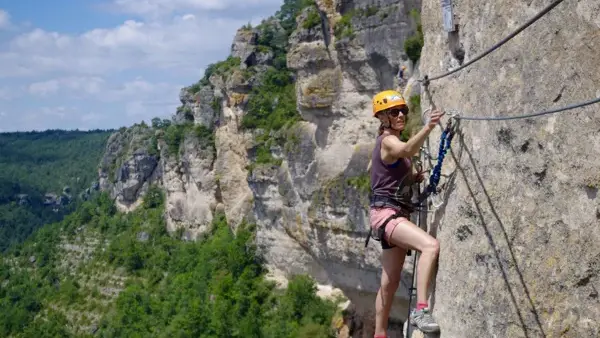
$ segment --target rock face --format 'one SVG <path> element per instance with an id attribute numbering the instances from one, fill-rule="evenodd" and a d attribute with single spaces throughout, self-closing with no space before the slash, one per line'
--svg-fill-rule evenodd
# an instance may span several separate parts
<path id="1" fill-rule="evenodd" d="M 129 210 L 140 202 L 139 199 L 148 188 L 151 183 L 156 181 L 156 176 L 160 174 L 157 170 L 158 157 L 149 153 L 151 136 L 155 132 L 146 125 L 137 125 L 129 129 L 124 128 L 111 136 L 107 141 L 106 150 L 99 168 L 99 185 L 102 190 L 109 191 L 111 197 L 115 198 L 118 207 L 122 210 Z"/>
<path id="2" fill-rule="evenodd" d="M 216 206 L 216 193 L 218 186 L 212 169 L 215 158 L 214 145 L 202 144 L 201 140 L 192 134 L 186 134 L 178 154 L 169 154 L 167 145 L 161 142 L 161 159 L 160 163 L 162 175 L 161 183 L 166 191 L 167 228 L 170 232 L 181 228 L 185 229 L 184 238 L 195 239 L 197 235 L 206 231 L 213 218 L 213 212 Z"/>
<path id="3" fill-rule="evenodd" d="M 598 295 L 600 285 L 600 205 L 598 168 L 600 164 L 600 104 L 553 115 L 511 121 L 460 121 L 460 133 L 453 141 L 454 158 L 449 154 L 443 168 L 451 178 L 446 202 L 429 220 L 430 232 L 436 233 L 442 247 L 435 293 L 433 297 L 434 313 L 443 329 L 442 337 L 599 337 L 600 305 Z M 458 109 L 463 116 L 501 116 L 518 115 L 588 100 L 600 96 L 600 4 L 594 0 L 562 3 L 547 15 L 507 44 L 469 68 L 430 85 L 434 102 L 440 107 Z M 488 2 L 469 0 L 455 2 L 454 12 L 459 23 L 457 32 L 449 35 L 442 30 L 442 19 L 439 1 L 424 0 L 422 13 L 425 42 L 420 67 L 421 74 L 437 75 L 472 58 L 533 16 L 551 1 L 522 2 L 518 1 Z M 432 149 L 437 152 L 439 132 L 430 138 Z"/>
<path id="4" fill-rule="evenodd" d="M 197 93 L 193 94 L 185 88 L 180 91 L 180 102 L 183 104 L 176 114 L 174 119 L 175 123 L 183 123 L 187 121 L 192 121 L 211 129 L 218 117 L 216 109 L 220 101 L 215 95 L 214 91 L 209 87 L 202 87 Z"/>
<path id="5" fill-rule="evenodd" d="M 251 64 L 251 58 L 255 52 L 256 41 L 257 39 L 257 34 L 255 31 L 248 29 L 241 29 L 237 32 L 231 47 L 231 57 L 239 57 L 241 61 L 241 66 L 244 68 Z"/>

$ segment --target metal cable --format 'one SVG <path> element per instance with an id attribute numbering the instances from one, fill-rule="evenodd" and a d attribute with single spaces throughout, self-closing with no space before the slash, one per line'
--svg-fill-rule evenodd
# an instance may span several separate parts
<path id="1" fill-rule="evenodd" d="M 496 44 L 487 50 L 468 62 L 461 66 L 446 73 L 439 75 L 419 80 L 420 82 L 427 81 L 432 81 L 440 79 L 446 77 L 467 67 L 473 64 L 484 57 L 497 49 L 509 41 L 521 32 L 534 23 L 542 17 L 549 12 L 564 0 L 556 0 L 548 6 L 541 11 L 535 16 L 529 20 L 512 33 Z"/>
<path id="2" fill-rule="evenodd" d="M 573 109 L 582 107 L 597 103 L 600 103 L 600 96 L 598 98 L 583 102 L 563 107 L 529 114 L 517 116 L 493 117 L 462 116 L 458 115 L 450 116 L 453 118 L 463 120 L 493 120 L 491 121 L 503 120 L 522 119 L 544 115 L 551 114 Z"/>

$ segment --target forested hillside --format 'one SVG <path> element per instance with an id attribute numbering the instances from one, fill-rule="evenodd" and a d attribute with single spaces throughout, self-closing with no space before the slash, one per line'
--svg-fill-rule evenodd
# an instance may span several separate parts
<path id="1" fill-rule="evenodd" d="M 274 283 L 265 281 L 265 269 L 252 241 L 255 227 L 244 223 L 234 236 L 223 215 L 215 219 L 212 229 L 205 238 L 194 242 L 180 241 L 180 234 L 167 234 L 164 222 L 164 194 L 154 187 L 147 194 L 141 207 L 129 214 L 117 212 L 112 200 L 104 193 L 87 202 L 61 222 L 45 226 L 23 244 L 10 250 L 0 264 L 0 337 L 84 337 L 93 335 L 108 337 L 332 337 L 335 331 L 331 324 L 337 308 L 335 302 L 322 300 L 315 295 L 316 286 L 310 278 L 299 276 L 291 280 L 286 290 L 277 290 Z"/>
<path id="2" fill-rule="evenodd" d="M 111 131 L 73 131 L 50 130 L 41 132 L 0 133 L 0 251 L 3 251 L 13 243 L 22 241 L 41 225 L 57 221 L 70 212 L 97 187 L 97 167 L 106 143 Z"/>

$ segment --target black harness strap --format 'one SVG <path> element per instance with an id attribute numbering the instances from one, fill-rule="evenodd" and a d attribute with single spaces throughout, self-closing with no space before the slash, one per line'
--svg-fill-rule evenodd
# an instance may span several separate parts
<path id="1" fill-rule="evenodd" d="M 376 236 L 373 236 L 373 231 L 371 227 L 369 227 L 369 232 L 366 238 L 365 243 L 365 249 L 368 245 L 369 241 L 371 237 L 375 240 L 381 242 L 382 248 L 385 249 L 393 248 L 394 246 L 385 239 L 385 231 L 386 227 L 391 220 L 401 217 L 408 217 L 411 212 L 407 213 L 406 211 L 397 211 L 396 213 L 390 216 L 378 227 Z M 390 206 L 390 200 L 386 198 L 382 198 L 381 196 L 375 196 L 371 198 L 371 206 L 381 207 L 386 205 Z M 407 249 L 407 256 L 411 256 L 411 251 Z M 399 206 L 395 206 L 396 208 Z"/>
<path id="2" fill-rule="evenodd" d="M 389 216 L 382 224 L 378 229 L 377 234 L 377 236 L 372 236 L 372 228 L 370 226 L 369 232 L 366 238 L 365 247 L 367 247 L 369 242 L 370 238 L 373 237 L 374 240 L 379 241 L 385 240 L 385 228 L 389 222 L 393 219 L 399 218 L 404 216 L 404 213 L 398 212 L 393 215 Z"/>

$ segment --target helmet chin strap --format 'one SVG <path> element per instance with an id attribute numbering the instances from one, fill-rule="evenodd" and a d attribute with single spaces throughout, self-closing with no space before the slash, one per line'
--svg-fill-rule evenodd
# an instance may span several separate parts
<path id="1" fill-rule="evenodd" d="M 384 124 L 384 128 L 386 129 L 390 129 L 395 131 L 402 132 L 402 130 L 396 129 L 394 128 L 390 125 L 385 126 Z"/>

